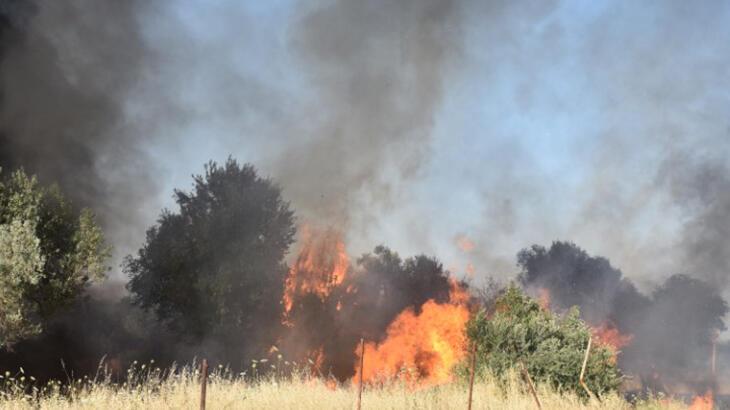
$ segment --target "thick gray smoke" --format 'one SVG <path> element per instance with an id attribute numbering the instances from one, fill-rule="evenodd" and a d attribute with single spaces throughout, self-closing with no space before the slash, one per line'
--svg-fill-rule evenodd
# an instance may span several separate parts
<path id="1" fill-rule="evenodd" d="M 287 187 L 287 192 L 299 207 L 328 223 L 347 224 L 351 210 L 364 211 L 400 198 L 393 175 L 412 176 L 418 173 L 429 151 L 434 117 L 442 101 L 445 75 L 449 65 L 459 59 L 462 42 L 459 18 L 464 2 L 432 0 L 378 1 L 362 2 L 338 1 L 305 9 L 295 19 L 289 42 L 292 50 L 302 61 L 302 73 L 310 83 L 316 99 L 307 112 L 311 122 L 301 137 L 285 150 L 276 167 L 277 178 Z M 389 175 L 383 171 L 395 171 Z"/>
<path id="2" fill-rule="evenodd" d="M 6 0 L 0 3 L 0 166 L 6 169 L 22 166 L 49 182 L 57 182 L 78 205 L 92 206 L 100 217 L 119 258 L 137 248 L 174 187 L 185 188 L 208 159 L 221 161 L 230 154 L 276 179 L 302 221 L 331 224 L 345 230 L 349 244 L 358 241 L 354 255 L 383 242 L 407 254 L 434 253 L 459 274 L 468 262 L 477 275 L 515 274 L 514 255 L 526 245 L 565 238 L 609 259 L 634 283 L 627 293 L 649 297 L 665 279 L 680 273 L 705 280 L 726 295 L 730 268 L 730 98 L 726 91 L 730 82 L 730 4 L 720 2 L 600 3 L 428 0 L 343 0 L 260 2 L 191 2 Z M 622 275 L 608 272 L 615 290 L 627 285 Z"/>
<path id="3" fill-rule="evenodd" d="M 233 154 L 252 161 L 278 180 L 304 220 L 343 227 L 356 217 L 359 227 L 367 226 L 377 212 L 398 200 L 400 180 L 416 177 L 427 161 L 436 114 L 442 103 L 447 72 L 460 61 L 463 44 L 461 19 L 469 2 L 453 1 L 298 2 L 273 24 L 258 23 L 256 11 L 235 5 L 190 5 L 190 11 L 171 3 L 152 5 L 139 2 L 116 4 L 79 0 L 67 3 L 25 1 L 3 10 L 14 28 L 5 40 L 2 74 L 3 104 L 0 161 L 5 168 L 24 166 L 48 181 L 56 180 L 78 203 L 96 208 L 121 256 L 134 248 L 146 226 L 152 222 L 165 194 L 209 159 Z M 182 164 L 188 154 L 196 161 Z M 273 29 L 284 21 L 286 29 Z"/>
<path id="4" fill-rule="evenodd" d="M 586 71 L 597 90 L 603 119 L 598 123 L 595 131 L 602 140 L 596 153 L 594 176 L 585 187 L 593 193 L 583 220 L 576 221 L 579 233 L 595 230 L 595 250 L 608 255 L 638 282 L 650 277 L 655 281 L 675 273 L 686 273 L 723 286 L 728 272 L 726 234 L 729 219 L 727 189 L 730 173 L 727 167 L 727 156 L 730 151 L 730 97 L 718 91 L 729 83 L 730 45 L 726 40 L 730 35 L 727 19 L 730 15 L 728 4 L 709 2 L 691 5 L 678 1 L 664 3 L 661 7 L 635 8 L 626 3 L 597 18 L 583 49 Z"/>
<path id="5" fill-rule="evenodd" d="M 114 245 L 127 249 L 140 234 L 130 231 L 144 216 L 145 207 L 155 192 L 155 167 L 144 148 L 145 137 L 131 119 L 125 116 L 127 99 L 142 72 L 142 63 L 149 57 L 140 38 L 137 20 L 140 1 L 106 2 L 76 0 L 69 2 L 54 2 L 12 1 L 3 3 L 2 62 L 0 66 L 0 165 L 7 171 L 20 166 L 37 175 L 46 183 L 58 183 L 76 205 L 92 207 L 98 215 Z"/>
<path id="6" fill-rule="evenodd" d="M 730 171 L 727 160 L 727 153 L 722 151 L 714 156 L 693 156 L 686 154 L 677 155 L 666 161 L 658 182 L 668 186 L 673 198 L 690 216 L 682 225 L 679 245 L 681 265 L 685 271 L 695 273 L 719 289 L 726 289 L 730 279 L 730 241 Z"/>

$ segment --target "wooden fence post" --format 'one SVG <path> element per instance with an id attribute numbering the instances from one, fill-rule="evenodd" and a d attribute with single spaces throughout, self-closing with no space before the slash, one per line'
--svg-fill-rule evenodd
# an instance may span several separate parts
<path id="1" fill-rule="evenodd" d="M 208 373 L 208 364 L 206 359 L 203 359 L 201 363 L 201 385 L 200 406 L 200 410 L 205 410 L 206 406 L 206 389 Z"/>
<path id="2" fill-rule="evenodd" d="M 596 396 L 593 393 L 588 387 L 584 380 L 584 376 L 591 347 L 592 340 L 592 336 L 589 336 L 589 338 L 586 349 L 582 366 L 579 379 L 580 384 L 587 393 L 591 399 L 595 399 L 598 400 Z"/>
<path id="3" fill-rule="evenodd" d="M 476 354 L 477 353 L 476 344 L 473 344 L 472 351 L 470 367 L 470 380 L 469 384 L 468 405 L 468 410 L 472 410 L 472 405 L 473 389 L 475 376 Z"/>
<path id="4" fill-rule="evenodd" d="M 361 338 L 360 342 L 361 348 L 361 352 L 359 368 L 359 374 L 358 393 L 357 404 L 356 406 L 357 410 L 361 410 L 362 393 L 363 387 L 363 379 L 364 365 L 365 347 L 364 338 Z"/>
<path id="5" fill-rule="evenodd" d="M 527 382 L 531 393 L 537 406 L 538 410 L 542 409 L 541 403 L 538 396 L 535 388 L 528 371 L 526 365 L 521 360 L 520 362 L 522 369 L 523 376 Z"/>

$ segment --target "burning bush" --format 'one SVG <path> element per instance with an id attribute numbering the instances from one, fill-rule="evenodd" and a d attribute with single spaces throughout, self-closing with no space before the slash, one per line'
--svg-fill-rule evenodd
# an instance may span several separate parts
<path id="1" fill-rule="evenodd" d="M 409 308 L 400 313 L 388 327 L 387 336 L 381 343 L 366 343 L 365 348 L 366 362 L 363 369 L 363 381 L 376 382 L 397 379 L 408 381 L 412 385 L 426 386 L 446 383 L 452 380 L 452 370 L 465 356 L 465 340 L 464 329 L 469 317 L 468 302 L 469 296 L 465 289 L 455 281 L 451 283 L 452 288 L 448 302 L 440 303 L 432 299 L 423 304 L 417 312 L 414 308 Z"/>
<path id="2" fill-rule="evenodd" d="M 586 394 L 579 382 L 581 367 L 591 330 L 579 317 L 578 308 L 572 308 L 563 318 L 545 309 L 515 286 L 511 286 L 495 303 L 493 315 L 482 310 L 467 325 L 467 337 L 477 348 L 477 372 L 482 373 L 488 371 L 498 378 L 507 375 L 509 370 L 522 363 L 536 383 L 550 383 L 559 390 L 570 390 L 582 395 Z M 616 390 L 621 383 L 621 376 L 614 359 L 613 353 L 608 347 L 600 345 L 593 347 L 588 360 L 584 379 L 590 390 L 599 395 Z"/>
<path id="3" fill-rule="evenodd" d="M 407 328 L 418 332 L 421 323 L 432 328 L 438 325 L 429 322 L 443 309 L 448 310 L 444 304 L 454 302 L 454 288 L 458 286 L 437 259 L 423 255 L 403 259 L 395 252 L 384 246 L 377 246 L 373 253 L 363 255 L 350 266 L 342 236 L 335 230 L 320 230 L 307 226 L 301 230 L 302 244 L 299 255 L 290 270 L 286 280 L 286 290 L 282 301 L 285 331 L 279 345 L 287 357 L 300 361 L 311 360 L 314 373 L 329 374 L 343 381 L 353 376 L 356 361 L 355 352 L 361 338 L 366 339 L 374 350 L 375 345 L 390 339 L 386 346 L 419 337 L 408 331 L 391 339 L 394 323 L 415 325 Z M 398 369 L 402 366 L 430 360 L 420 357 L 417 361 L 408 355 L 429 350 L 416 346 L 412 350 L 402 347 L 400 354 L 383 347 L 378 354 L 380 364 L 368 363 L 374 374 L 389 373 L 390 364 Z M 426 368 L 417 378 L 430 379 L 432 372 Z M 461 333 L 467 316 L 465 314 L 458 328 Z M 453 319 L 443 323 L 454 326 Z M 422 314 L 428 306 L 429 314 Z M 440 367 L 449 369 L 450 363 Z M 453 311 L 441 313 L 449 316 Z M 454 332 L 448 329 L 449 336 Z"/>

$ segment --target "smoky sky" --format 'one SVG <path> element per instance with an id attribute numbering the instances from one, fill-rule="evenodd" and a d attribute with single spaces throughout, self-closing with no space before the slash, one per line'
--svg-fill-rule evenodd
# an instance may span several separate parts
<path id="1" fill-rule="evenodd" d="M 129 229 L 143 217 L 144 204 L 155 189 L 155 165 L 142 148 L 145 137 L 125 116 L 125 104 L 142 68 L 142 64 L 148 57 L 139 33 L 137 18 L 138 2 L 111 2 L 107 4 L 82 0 L 65 3 L 50 2 L 10 1 L 3 6 L 2 59 L 0 71 L 0 165 L 7 171 L 20 167 L 38 175 L 44 183 L 58 183 L 76 205 L 93 207 L 102 222 L 112 243 L 125 246 L 139 235 Z"/>
<path id="2" fill-rule="evenodd" d="M 254 165 L 278 182 L 302 221 L 330 224 L 345 230 L 351 253 L 359 254 L 382 242 L 405 254 L 437 254 L 456 274 L 514 275 L 516 252 L 532 243 L 548 243 L 558 238 L 578 243 L 592 254 L 604 255 L 644 290 L 674 273 L 684 273 L 726 286 L 730 232 L 727 155 L 730 150 L 729 6 L 719 2 L 609 3 L 566 1 L 541 2 L 413 1 L 276 1 L 253 5 L 234 2 L 74 2 L 9 2 L 0 8 L 3 15 L 0 118 L 0 159 L 4 167 L 23 166 L 61 184 L 78 203 L 96 208 L 117 251 L 113 275 L 118 275 L 119 257 L 137 248 L 162 207 L 171 205 L 172 188 L 187 188 L 206 160 L 224 161 L 228 154 Z M 475 246 L 465 251 L 456 238 L 467 238 Z"/>

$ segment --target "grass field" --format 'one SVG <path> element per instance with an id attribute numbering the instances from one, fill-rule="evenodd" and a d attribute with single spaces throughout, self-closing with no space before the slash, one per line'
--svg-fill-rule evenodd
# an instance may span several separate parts
<path id="1" fill-rule="evenodd" d="M 169 377 L 162 377 L 161 372 L 151 371 L 131 373 L 127 382 L 116 384 L 106 380 L 94 380 L 83 379 L 75 382 L 75 388 L 62 394 L 64 387 L 58 382 L 30 390 L 19 388 L 21 382 L 28 383 L 24 374 L 4 376 L 5 391 L 0 398 L 0 408 L 8 410 L 33 409 L 197 409 L 200 401 L 200 386 L 197 375 L 189 369 L 184 369 Z M 262 378 L 254 382 L 215 371 L 210 377 L 207 389 L 207 409 L 313 409 L 355 409 L 357 386 L 329 386 L 321 380 L 306 377 L 282 378 Z M 366 387 L 362 401 L 362 409 L 467 409 L 467 386 L 459 382 L 436 387 L 413 389 L 401 383 L 394 383 L 384 387 Z M 519 379 L 514 378 L 502 388 L 488 379 L 475 383 L 473 409 L 536 410 L 533 398 Z M 585 402 L 572 395 L 561 395 L 547 389 L 539 388 L 539 396 L 544 409 L 566 410 L 575 409 L 685 409 L 686 405 L 676 402 L 652 400 L 632 405 L 618 395 L 603 398 L 602 402 Z"/>

